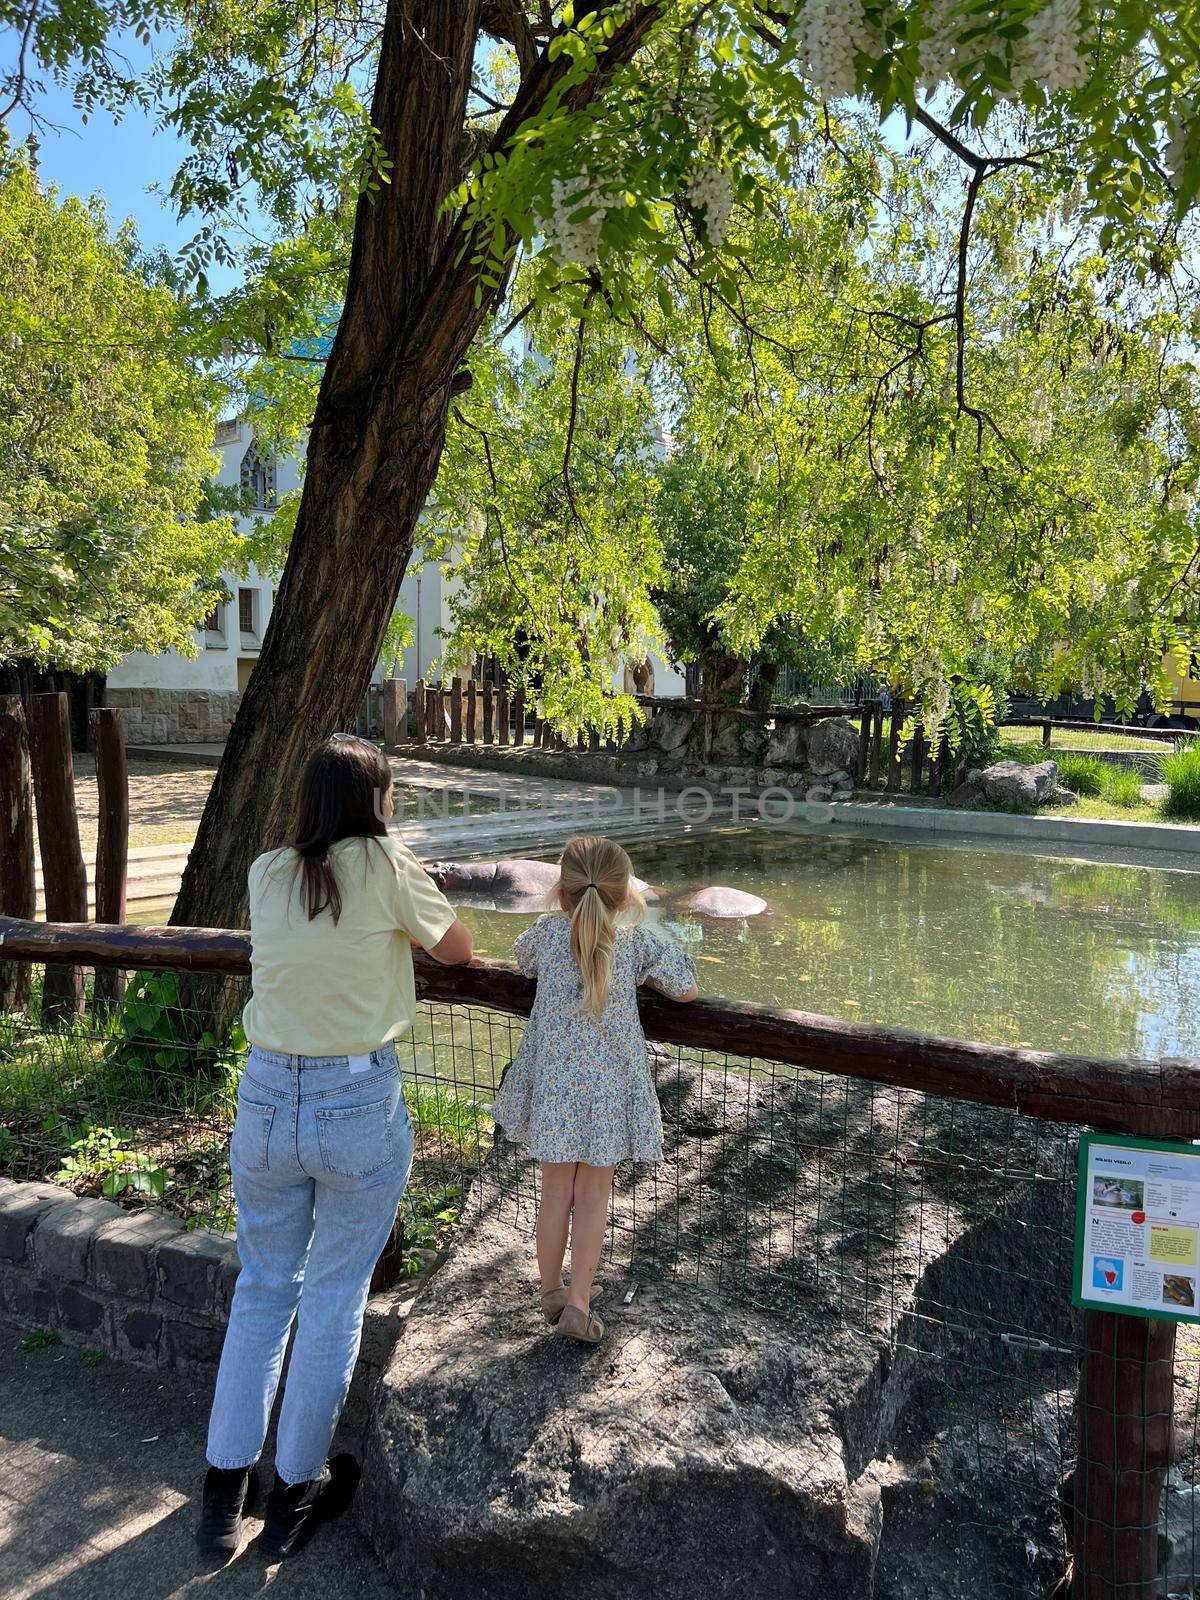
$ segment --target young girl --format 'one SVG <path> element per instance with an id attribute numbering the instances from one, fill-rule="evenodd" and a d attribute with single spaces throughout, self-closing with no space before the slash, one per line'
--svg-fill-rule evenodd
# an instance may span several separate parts
<path id="1" fill-rule="evenodd" d="M 349 1455 L 325 1459 L 355 1365 L 371 1272 L 391 1229 L 412 1161 L 413 1133 L 402 1093 L 394 1041 L 411 1027 L 416 1006 L 411 940 L 445 963 L 466 962 L 472 954 L 470 933 L 406 847 L 386 834 L 393 799 L 390 767 L 377 747 L 349 735 L 334 735 L 317 750 L 304 772 L 292 845 L 256 858 L 249 878 L 253 992 L 243 1017 L 250 1049 L 239 1089 L 230 1161 L 238 1209 L 237 1242 L 241 1265 L 212 1406 L 199 1540 L 203 1553 L 224 1558 L 237 1552 L 243 1513 L 256 1496 L 257 1470 L 293 1319 L 297 1327 L 278 1427 L 274 1486 L 268 1501 L 261 1550 L 276 1560 L 299 1549 L 319 1523 L 346 1509 L 358 1483 L 358 1466 Z"/>
<path id="2" fill-rule="evenodd" d="M 631 883 L 631 863 L 625 851 L 606 837 L 576 837 L 567 842 L 549 901 L 553 909 L 518 938 L 514 951 L 521 971 L 537 979 L 536 999 L 524 1039 L 495 1098 L 494 1117 L 510 1138 L 526 1143 L 541 1166 L 541 1201 L 535 1230 L 543 1312 L 558 1334 L 593 1344 L 600 1341 L 605 1326 L 589 1306 L 603 1242 L 614 1167 L 621 1160 L 662 1161 L 662 1121 L 637 1008 L 637 985 L 646 983 L 679 1002 L 693 1000 L 697 993 L 693 963 L 679 946 L 617 916 L 626 911 L 640 917 L 645 903 Z M 570 1231 L 571 1284 L 565 1288 L 561 1272 Z"/>

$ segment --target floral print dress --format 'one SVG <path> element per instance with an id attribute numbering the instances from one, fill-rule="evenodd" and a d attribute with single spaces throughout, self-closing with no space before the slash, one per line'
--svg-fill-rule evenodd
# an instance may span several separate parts
<path id="1" fill-rule="evenodd" d="M 548 914 L 540 918 L 516 940 L 515 953 L 521 972 L 537 978 L 536 997 L 525 1035 L 496 1095 L 492 1114 L 509 1138 L 527 1144 L 536 1160 L 610 1166 L 626 1159 L 654 1163 L 662 1160 L 662 1121 L 637 1005 L 637 986 L 649 978 L 668 995 L 683 996 L 696 981 L 692 960 L 679 945 L 643 926 L 617 925 L 610 994 L 603 1016 L 596 1020 L 581 1011 L 582 978 L 570 946 L 570 919 L 564 914 Z"/>

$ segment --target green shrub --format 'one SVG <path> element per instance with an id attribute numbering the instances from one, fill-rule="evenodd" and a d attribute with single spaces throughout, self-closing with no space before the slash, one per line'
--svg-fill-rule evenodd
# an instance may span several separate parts
<path id="1" fill-rule="evenodd" d="M 1137 807 L 1141 802 L 1142 777 L 1139 770 L 1129 767 L 1105 764 L 1103 795 L 1106 800 L 1119 807 L 1130 809 Z"/>
<path id="2" fill-rule="evenodd" d="M 1098 757 L 1087 755 L 1065 754 L 1058 758 L 1059 781 L 1075 793 L 1083 797 L 1099 797 L 1104 791 L 1107 770 L 1105 765 Z"/>
<path id="3" fill-rule="evenodd" d="M 1166 816 L 1181 820 L 1200 821 L 1200 744 L 1181 745 L 1163 761 L 1163 779 L 1169 788 L 1161 809 Z"/>

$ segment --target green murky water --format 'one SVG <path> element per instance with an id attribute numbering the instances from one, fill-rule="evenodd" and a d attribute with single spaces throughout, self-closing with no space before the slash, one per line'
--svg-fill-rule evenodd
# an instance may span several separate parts
<path id="1" fill-rule="evenodd" d="M 802 835 L 760 829 L 645 842 L 629 847 L 637 872 L 666 892 L 650 914 L 686 942 L 694 955 L 703 992 L 969 1039 L 1110 1057 L 1200 1054 L 1200 872 L 1034 856 L 1013 851 L 887 842 L 815 831 Z M 716 921 L 673 910 L 672 895 L 699 884 L 727 884 L 763 896 L 769 912 L 746 921 Z M 506 955 L 531 914 L 465 910 L 483 954 Z"/>

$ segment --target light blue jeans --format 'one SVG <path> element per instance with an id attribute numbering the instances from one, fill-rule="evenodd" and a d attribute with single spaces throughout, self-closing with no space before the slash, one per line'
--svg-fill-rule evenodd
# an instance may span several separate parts
<path id="1" fill-rule="evenodd" d="M 403 1095 L 395 1049 L 390 1044 L 364 1057 L 296 1057 L 251 1048 L 240 1084 L 230 1160 L 238 1211 L 237 1244 L 241 1263 L 210 1416 L 206 1459 L 215 1467 L 240 1469 L 257 1461 L 262 1451 L 293 1320 L 298 1320 L 277 1433 L 275 1472 L 288 1483 L 319 1477 L 345 1400 L 357 1356 L 371 1273 L 391 1230 L 412 1164 L 413 1130 Z"/>

